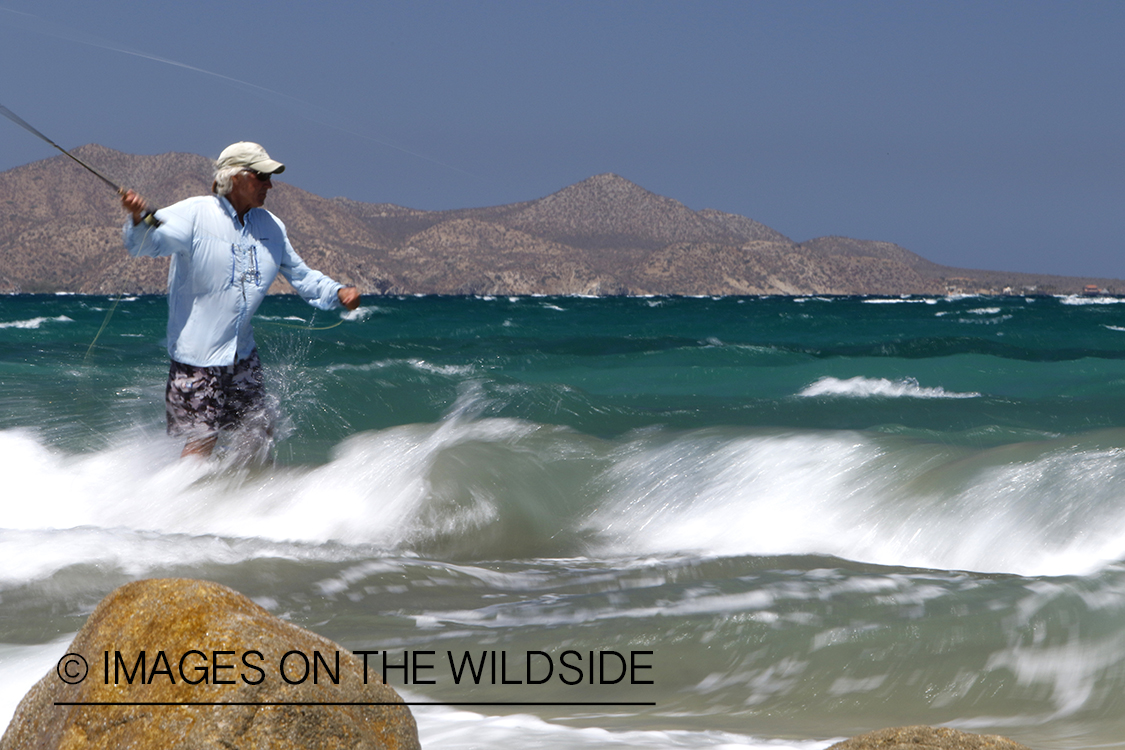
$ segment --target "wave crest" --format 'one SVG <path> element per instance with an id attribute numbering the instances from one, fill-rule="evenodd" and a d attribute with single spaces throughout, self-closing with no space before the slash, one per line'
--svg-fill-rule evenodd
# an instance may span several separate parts
<path id="1" fill-rule="evenodd" d="M 821 378 L 798 393 L 798 397 L 841 397 L 864 398 L 876 397 L 885 398 L 923 398 L 960 399 L 981 397 L 980 393 L 974 392 L 962 393 L 946 391 L 943 387 L 922 387 L 915 378 L 905 378 L 894 381 L 883 378 L 868 378 L 861 376 L 844 379 L 829 376 Z"/>

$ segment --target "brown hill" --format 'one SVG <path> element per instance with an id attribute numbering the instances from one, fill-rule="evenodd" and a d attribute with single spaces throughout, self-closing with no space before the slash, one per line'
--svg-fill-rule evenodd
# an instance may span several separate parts
<path id="1" fill-rule="evenodd" d="M 891 243 L 828 236 L 799 244 L 753 219 L 709 209 L 696 211 L 613 174 L 600 174 L 540 199 L 503 206 L 445 211 L 422 211 L 394 205 L 321 198 L 279 181 L 267 204 L 287 224 L 292 242 L 310 265 L 370 293 L 497 294 L 944 294 L 950 291 L 1078 292 L 1087 284 L 1125 292 L 1125 281 L 947 269 Z M 166 260 L 130 259 L 120 245 L 122 214 L 116 196 L 94 177 L 61 155 L 0 173 L 0 292 L 160 293 L 165 289 Z M 74 151 L 80 158 L 161 206 L 210 190 L 211 161 L 188 153 L 137 157 L 90 144 Z"/>

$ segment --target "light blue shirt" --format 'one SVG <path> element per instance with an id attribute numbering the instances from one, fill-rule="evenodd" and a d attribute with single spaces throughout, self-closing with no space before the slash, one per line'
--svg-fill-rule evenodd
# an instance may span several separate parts
<path id="1" fill-rule="evenodd" d="M 171 257 L 168 281 L 169 314 L 167 327 L 168 355 L 175 361 L 199 367 L 228 366 L 248 356 L 255 347 L 251 319 L 279 272 L 307 302 L 322 310 L 341 307 L 337 294 L 342 285 L 319 272 L 309 268 L 291 246 L 283 223 L 269 211 L 257 207 L 245 213 L 243 225 L 227 198 L 212 195 L 190 198 L 155 212 L 162 225 L 154 229 L 143 223 L 136 226 L 127 218 L 122 239 L 131 256 Z"/>

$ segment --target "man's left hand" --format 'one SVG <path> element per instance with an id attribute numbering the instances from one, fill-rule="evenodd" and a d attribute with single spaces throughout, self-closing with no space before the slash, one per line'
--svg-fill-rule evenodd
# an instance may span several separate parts
<path id="1" fill-rule="evenodd" d="M 339 300 L 344 307 L 349 310 L 354 310 L 358 308 L 360 304 L 360 294 L 357 288 L 353 286 L 348 286 L 338 290 L 338 296 Z"/>

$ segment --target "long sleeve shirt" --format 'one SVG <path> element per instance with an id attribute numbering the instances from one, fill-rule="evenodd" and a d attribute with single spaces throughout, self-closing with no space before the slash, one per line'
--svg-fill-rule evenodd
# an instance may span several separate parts
<path id="1" fill-rule="evenodd" d="M 162 225 L 154 229 L 143 223 L 135 226 L 129 218 L 123 230 L 123 241 L 131 256 L 171 257 L 168 281 L 169 315 L 167 329 L 168 355 L 175 361 L 199 367 L 228 366 L 248 356 L 255 347 L 251 319 L 279 272 L 307 302 L 322 310 L 340 307 L 337 292 L 343 285 L 308 267 L 291 246 L 283 223 L 269 211 L 256 207 L 245 213 L 242 223 L 227 198 L 212 195 L 190 198 L 155 212 Z"/>

